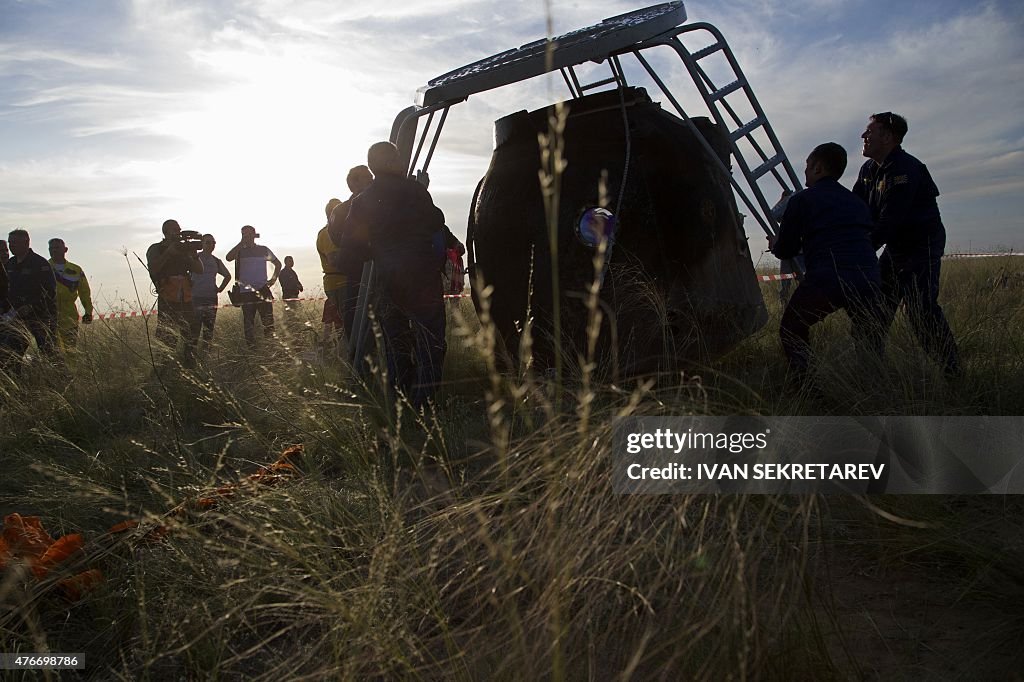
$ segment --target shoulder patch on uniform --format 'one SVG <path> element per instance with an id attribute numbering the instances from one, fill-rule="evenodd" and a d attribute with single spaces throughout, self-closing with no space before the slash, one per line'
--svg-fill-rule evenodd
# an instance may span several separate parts
<path id="1" fill-rule="evenodd" d="M 893 178 L 893 185 L 906 184 L 909 182 L 907 173 L 903 175 L 898 175 Z"/>

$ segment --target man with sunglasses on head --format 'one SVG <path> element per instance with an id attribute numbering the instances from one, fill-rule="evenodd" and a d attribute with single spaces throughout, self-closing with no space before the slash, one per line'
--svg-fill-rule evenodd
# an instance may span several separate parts
<path id="1" fill-rule="evenodd" d="M 282 265 L 280 261 L 268 247 L 254 243 L 259 237 L 254 226 L 246 225 L 241 228 L 242 240 L 226 253 L 226 260 L 230 262 L 236 261 L 236 284 L 240 285 L 242 299 L 243 329 L 245 340 L 250 348 L 256 347 L 255 326 L 255 318 L 258 313 L 262 324 L 265 338 L 272 338 L 275 333 L 272 287 L 279 277 Z M 267 263 L 273 264 L 273 275 L 267 276 Z"/>
<path id="2" fill-rule="evenodd" d="M 880 260 L 883 301 L 883 325 L 888 329 L 900 304 L 906 302 L 908 317 L 915 335 L 927 353 L 942 366 L 947 376 L 956 378 L 961 372 L 958 348 L 938 300 L 940 267 L 946 236 L 936 199 L 939 191 L 925 165 L 902 149 L 901 144 L 908 130 L 907 121 L 901 115 L 885 112 L 872 115 L 863 134 L 863 156 L 868 158 L 861 168 L 852 191 L 869 205 L 873 222 L 872 238 L 875 248 L 886 246 Z"/>

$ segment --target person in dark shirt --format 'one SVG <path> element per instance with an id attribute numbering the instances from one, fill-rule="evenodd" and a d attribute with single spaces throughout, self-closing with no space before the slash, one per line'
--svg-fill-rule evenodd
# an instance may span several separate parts
<path id="1" fill-rule="evenodd" d="M 286 311 L 292 311 L 297 310 L 297 300 L 304 288 L 299 279 L 297 274 L 294 270 L 294 260 L 292 256 L 286 256 L 284 259 L 284 266 L 280 273 L 278 278 L 282 292 L 282 297 L 285 303 Z"/>
<path id="2" fill-rule="evenodd" d="M 351 335 L 361 282 L 363 264 L 369 257 L 365 249 L 361 249 L 344 236 L 344 224 L 349 212 L 352 200 L 373 182 L 373 174 L 366 165 L 360 165 L 350 169 L 346 179 L 351 194 L 347 200 L 337 202 L 328 212 L 328 223 L 318 235 L 317 245 L 324 265 L 324 289 L 328 300 L 325 304 L 324 322 L 337 325 L 339 320 L 346 336 Z M 332 305 L 337 312 L 336 318 L 329 309 Z"/>
<path id="3" fill-rule="evenodd" d="M 29 346 L 30 338 L 34 339 L 42 355 L 50 355 L 55 347 L 57 317 L 56 280 L 52 269 L 46 259 L 31 250 L 29 233 L 21 228 L 9 232 L 8 238 L 11 255 L 6 264 L 8 284 L 7 298 L 9 309 L 0 328 L 0 351 L 3 351 L 0 365 L 6 370 L 22 357 Z"/>
<path id="4" fill-rule="evenodd" d="M 10 257 L 6 240 L 0 240 L 0 316 L 9 310 L 9 304 L 7 300 L 8 288 L 8 279 L 6 269 L 6 264 Z"/>
<path id="5" fill-rule="evenodd" d="M 157 289 L 157 338 L 172 348 L 176 347 L 178 333 L 184 340 L 184 360 L 189 363 L 195 355 L 198 338 L 198 327 L 195 323 L 195 313 L 192 300 L 192 274 L 202 274 L 205 268 L 196 253 L 185 246 L 180 239 L 181 229 L 177 220 L 169 219 L 162 224 L 163 240 L 150 246 L 146 254 L 150 277 Z"/>
<path id="6" fill-rule="evenodd" d="M 292 256 L 286 256 L 283 261 L 285 266 L 281 269 L 278 279 L 281 288 L 284 305 L 284 319 L 289 332 L 298 336 L 304 328 L 303 322 L 299 316 L 300 306 L 299 296 L 304 289 L 294 269 L 294 260 Z"/>
<path id="7" fill-rule="evenodd" d="M 936 199 L 939 191 L 925 165 L 902 149 L 901 144 L 908 130 L 904 117 L 888 112 L 872 115 L 863 134 L 863 155 L 869 159 L 861 167 L 853 192 L 869 206 L 874 225 L 872 235 L 874 247 L 886 246 L 880 260 L 885 330 L 889 328 L 901 303 L 906 303 L 909 320 L 916 336 L 926 352 L 943 366 L 947 376 L 957 376 L 961 370 L 958 348 L 938 300 L 940 268 L 946 237 Z"/>
<path id="8" fill-rule="evenodd" d="M 393 386 L 405 394 L 415 408 L 423 407 L 439 386 L 446 347 L 445 336 L 446 314 L 440 273 L 444 263 L 446 234 L 444 215 L 434 204 L 426 188 L 406 175 L 397 147 L 389 142 L 379 142 L 369 148 L 368 165 L 375 178 L 368 188 L 354 198 L 342 228 L 345 235 L 340 248 L 366 249 L 374 262 L 375 286 L 378 295 L 375 311 L 383 332 L 390 380 Z"/>
<path id="9" fill-rule="evenodd" d="M 811 356 L 809 341 L 810 328 L 836 310 L 845 308 L 853 323 L 853 335 L 858 345 L 865 345 L 880 357 L 882 349 L 882 328 L 879 323 L 877 298 L 880 279 L 878 262 L 871 241 L 871 217 L 864 203 L 838 182 L 847 165 L 847 153 L 837 143 L 825 143 L 815 148 L 807 158 L 805 172 L 806 189 L 791 196 L 781 220 L 777 237 L 772 241 L 771 250 L 780 259 L 792 258 L 802 251 L 805 260 L 806 272 L 784 311 L 780 327 L 780 335 L 793 380 L 801 380 L 807 372 Z"/>

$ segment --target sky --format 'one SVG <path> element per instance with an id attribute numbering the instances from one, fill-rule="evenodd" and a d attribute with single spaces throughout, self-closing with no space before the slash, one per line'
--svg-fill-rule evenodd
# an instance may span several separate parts
<path id="1" fill-rule="evenodd" d="M 308 294 L 317 293 L 321 280 L 314 242 L 329 197 L 347 198 L 344 176 L 375 140 L 387 139 L 396 113 L 414 103 L 415 91 L 433 77 L 500 51 L 546 36 L 547 5 L 543 0 L 308 0 L 127 0 L 75 3 L 59 0 L 0 0 L 0 233 L 20 226 L 30 231 L 36 252 L 46 255 L 46 239 L 60 236 L 91 279 L 97 310 L 149 307 L 153 299 L 140 261 L 166 218 L 177 218 L 183 228 L 215 233 L 221 257 L 238 239 L 240 226 L 251 223 L 280 258 L 292 254 Z M 837 0 L 731 0 L 727 2 L 685 2 L 689 22 L 708 21 L 723 31 L 798 173 L 809 150 L 822 141 L 837 141 L 851 153 L 844 184 L 851 186 L 861 161 L 859 137 L 871 112 L 892 110 L 907 116 L 911 127 L 903 147 L 926 162 L 938 186 L 950 250 L 1024 249 L 1024 3 L 988 2 Z M 534 109 L 570 96 L 557 75 L 475 95 L 452 109 L 430 167 L 431 191 L 456 235 L 464 236 L 472 190 L 490 162 L 493 120 L 519 109 Z M 555 35 L 652 3 L 613 0 L 549 1 Z M 649 57 L 691 114 L 701 115 L 690 80 L 672 55 L 664 50 Z M 769 262 L 759 227 L 747 224 L 755 261 Z M 654 86 L 627 60 L 626 76 L 670 107 Z"/>

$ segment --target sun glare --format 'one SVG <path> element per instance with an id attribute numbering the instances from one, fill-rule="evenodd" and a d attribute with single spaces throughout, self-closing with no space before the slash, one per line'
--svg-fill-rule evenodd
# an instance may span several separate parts
<path id="1" fill-rule="evenodd" d="M 271 55 L 234 52 L 214 52 L 195 56 L 231 83 L 205 96 L 192 112 L 167 119 L 164 132 L 187 141 L 190 151 L 167 164 L 163 180 L 165 195 L 178 203 L 177 212 L 187 222 L 195 221 L 199 229 L 218 230 L 248 223 L 258 226 L 266 241 L 269 236 L 279 242 L 305 243 L 307 237 L 290 234 L 299 229 L 307 230 L 322 218 L 322 207 L 329 197 L 347 194 L 344 179 L 347 168 L 363 160 L 368 143 L 389 131 L 393 106 L 357 91 L 345 69 L 316 62 L 302 55 Z"/>

